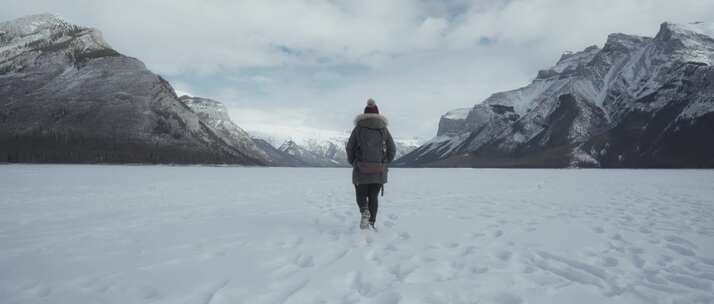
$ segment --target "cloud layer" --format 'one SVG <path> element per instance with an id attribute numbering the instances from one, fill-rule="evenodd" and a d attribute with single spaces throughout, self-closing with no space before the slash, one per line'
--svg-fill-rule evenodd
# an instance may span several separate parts
<path id="1" fill-rule="evenodd" d="M 383 112 L 390 116 L 394 133 L 406 137 L 414 136 L 429 137 L 435 133 L 439 116 L 451 108 L 472 106 L 496 91 L 515 88 L 528 82 L 539 69 L 552 65 L 563 51 L 581 49 L 593 44 L 602 44 L 609 33 L 618 32 L 652 36 L 664 20 L 683 23 L 710 19 L 714 14 L 714 1 L 702 0 L 667 1 L 643 0 L 619 1 L 612 0 L 430 1 L 376 1 L 258 0 L 254 1 L 82 0 L 10 0 L 0 12 L 1 20 L 42 12 L 56 13 L 75 23 L 99 28 L 111 44 L 122 53 L 140 58 L 154 71 L 167 77 L 180 89 L 197 95 L 216 98 L 227 103 L 238 123 L 250 129 L 250 125 L 282 124 L 341 130 L 350 129 L 352 115 L 361 110 L 367 97 L 375 97 Z"/>

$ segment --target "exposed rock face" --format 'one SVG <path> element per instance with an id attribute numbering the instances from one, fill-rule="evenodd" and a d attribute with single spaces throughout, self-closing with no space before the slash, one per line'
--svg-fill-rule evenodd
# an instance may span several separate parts
<path id="1" fill-rule="evenodd" d="M 471 109 L 464 108 L 450 111 L 441 117 L 438 128 L 437 136 L 449 136 L 456 135 L 462 132 L 465 126 L 465 119 L 469 114 Z"/>
<path id="2" fill-rule="evenodd" d="M 202 121 L 196 113 L 178 99 L 173 89 L 164 79 L 148 70 L 140 60 L 119 54 L 104 41 L 99 31 L 70 24 L 58 17 L 50 15 L 37 15 L 0 23 L 0 114 L 0 161 L 19 162 L 103 162 L 198 163 L 226 163 L 259 165 L 267 163 L 261 156 L 239 144 L 235 146 L 213 127 Z"/>
<path id="3" fill-rule="evenodd" d="M 211 99 L 198 97 L 182 96 L 178 99 L 189 107 L 193 112 L 197 114 L 200 120 L 215 131 L 216 135 L 222 140 L 229 145 L 236 148 L 252 158 L 262 160 L 269 164 L 273 164 L 273 161 L 268 153 L 262 150 L 253 140 L 248 133 L 238 126 L 230 119 L 227 109 L 223 103 Z"/>
<path id="4" fill-rule="evenodd" d="M 285 152 L 280 150 L 267 141 L 259 138 L 252 138 L 252 139 L 258 148 L 268 155 L 271 161 L 271 165 L 275 166 L 290 167 L 307 167 L 311 164 L 306 163 L 302 160 L 296 157 Z"/>
<path id="5" fill-rule="evenodd" d="M 520 89 L 494 94 L 470 110 L 467 115 L 446 114 L 442 118 L 437 136 L 411 153 L 398 160 L 397 164 L 405 166 L 540 167 L 714 167 L 714 145 L 705 139 L 714 129 L 714 70 L 711 65 L 714 58 L 714 41 L 709 23 L 681 25 L 663 23 L 656 37 L 652 38 L 612 33 L 602 49 L 592 45 L 581 52 L 564 54 L 553 68 L 540 71 L 531 84 Z"/>

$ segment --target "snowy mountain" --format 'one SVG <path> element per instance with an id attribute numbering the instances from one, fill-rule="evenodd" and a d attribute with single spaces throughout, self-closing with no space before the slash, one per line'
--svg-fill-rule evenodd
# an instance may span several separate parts
<path id="1" fill-rule="evenodd" d="M 344 132 L 303 127 L 298 128 L 292 127 L 279 127 L 274 126 L 251 130 L 250 133 L 254 139 L 259 138 L 299 160 L 305 166 L 315 166 L 319 167 L 330 166 L 336 166 L 340 167 L 349 166 L 346 157 L 345 147 L 350 135 L 347 131 Z M 405 139 L 395 138 L 395 143 L 397 147 L 397 157 L 404 155 L 419 147 L 419 139 Z"/>
<path id="2" fill-rule="evenodd" d="M 278 149 L 274 145 L 267 141 L 262 139 L 253 137 L 252 139 L 258 148 L 264 152 L 268 155 L 271 161 L 271 165 L 275 166 L 286 167 L 309 167 L 311 164 L 306 163 L 302 160 L 296 157 Z"/>
<path id="3" fill-rule="evenodd" d="M 196 113 L 204 123 L 213 128 L 222 139 L 232 145 L 240 148 L 256 158 L 266 159 L 269 165 L 299 167 L 344 167 L 348 165 L 344 148 L 349 137 L 348 133 L 329 130 L 316 129 L 307 127 L 295 128 L 286 128 L 285 133 L 275 132 L 265 132 L 266 129 L 276 130 L 281 128 L 265 128 L 261 131 L 252 131 L 248 133 L 231 121 L 225 105 L 218 101 L 210 99 L 185 95 L 178 98 Z M 418 147 L 416 140 L 397 140 L 398 155 L 403 155 Z"/>
<path id="4" fill-rule="evenodd" d="M 307 166 L 318 167 L 328 167 L 347 166 L 347 162 L 338 160 L 342 154 L 345 154 L 344 150 L 335 145 L 330 143 L 328 150 L 311 150 L 304 147 L 291 140 L 289 140 L 282 144 L 278 149 L 278 150 L 290 155 L 299 160 Z"/>
<path id="5" fill-rule="evenodd" d="M 184 95 L 178 98 L 180 101 L 190 108 L 193 112 L 197 114 L 200 120 L 215 131 L 216 135 L 222 140 L 231 146 L 237 148 L 244 153 L 253 158 L 267 160 L 269 164 L 273 162 L 269 154 L 261 149 L 251 138 L 249 134 L 238 126 L 230 119 L 227 109 L 223 103 L 211 99 Z"/>
<path id="6" fill-rule="evenodd" d="M 57 16 L 45 14 L 25 17 L 11 21 L 0 23 L 0 127 L 0 161 L 17 162 L 121 162 L 267 164 L 266 160 L 246 141 L 225 135 L 225 129 L 235 127 L 228 124 L 206 122 L 190 108 L 180 101 L 169 83 L 147 69 L 141 61 L 118 53 L 103 38 L 98 30 L 71 24 Z"/>
<path id="7" fill-rule="evenodd" d="M 348 166 L 344 149 L 345 144 L 349 134 L 344 132 L 307 127 L 283 126 L 277 125 L 265 126 L 261 125 L 259 126 L 249 126 L 249 133 L 255 138 L 259 138 L 269 143 L 273 146 L 299 160 L 302 166 L 315 166 L 319 167 L 330 166 Z"/>
<path id="8" fill-rule="evenodd" d="M 405 166 L 540 167 L 714 167 L 714 143 L 706 139 L 714 130 L 714 69 L 711 65 L 714 58 L 714 25 L 703 23 L 681 25 L 664 22 L 654 38 L 612 33 L 602 48 L 591 46 L 580 52 L 563 54 L 555 66 L 539 72 L 535 80 L 523 88 L 494 94 L 473 108 L 450 111 L 441 118 L 437 136 L 399 160 L 397 164 Z"/>

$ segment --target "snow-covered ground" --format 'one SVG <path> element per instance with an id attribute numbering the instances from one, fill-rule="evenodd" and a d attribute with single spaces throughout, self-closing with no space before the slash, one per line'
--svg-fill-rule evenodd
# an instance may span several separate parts
<path id="1" fill-rule="evenodd" d="M 380 232 L 361 233 L 358 226 L 349 169 L 129 166 L 0 165 L 0 302 L 7 303 L 464 303 L 714 303 L 714 171 L 394 169 L 381 204 L 378 222 Z"/>

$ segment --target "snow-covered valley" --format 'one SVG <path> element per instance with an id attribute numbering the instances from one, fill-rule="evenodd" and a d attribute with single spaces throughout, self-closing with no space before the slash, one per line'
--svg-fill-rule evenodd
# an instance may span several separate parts
<path id="1" fill-rule="evenodd" d="M 393 169 L 380 206 L 376 232 L 360 232 L 349 169 L 212 167 L 32 165 L 0 165 L 0 303 L 473 303 L 714 303 L 714 170 L 493 170 L 459 169 Z"/>

